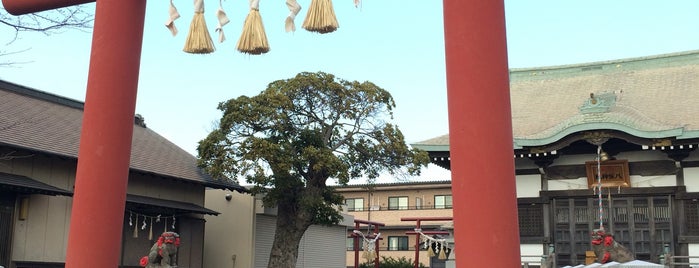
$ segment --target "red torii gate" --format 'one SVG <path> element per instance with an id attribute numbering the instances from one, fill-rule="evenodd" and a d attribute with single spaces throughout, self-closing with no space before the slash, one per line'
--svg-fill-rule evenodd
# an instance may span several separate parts
<path id="1" fill-rule="evenodd" d="M 403 217 L 400 221 L 414 221 L 417 226 L 413 229 L 416 231 L 409 231 L 405 234 L 411 234 L 416 235 L 415 248 L 415 256 L 414 267 L 417 268 L 419 267 L 419 256 L 420 232 L 427 235 L 437 235 L 435 234 L 443 235 L 447 235 L 450 233 L 447 231 L 422 231 L 422 225 L 421 227 L 422 222 L 427 221 L 452 221 L 454 217 Z"/>
<path id="2" fill-rule="evenodd" d="M 468 260 L 469 267 L 518 267 L 520 263 L 514 172 L 512 157 L 512 134 L 504 8 L 504 1 L 462 0 L 443 0 L 448 103 L 453 202 L 455 238 L 460 248 L 455 259 Z M 103 267 L 116 267 L 119 263 L 127 181 L 145 15 L 145 0 L 96 0 L 95 20 L 75 186 L 66 260 L 66 268 Z M 14 16 L 86 3 L 95 0 L 2 0 L 5 9 Z M 457 262 L 457 267 L 466 267 L 465 261 Z M 475 239 L 478 243 L 465 243 Z"/>

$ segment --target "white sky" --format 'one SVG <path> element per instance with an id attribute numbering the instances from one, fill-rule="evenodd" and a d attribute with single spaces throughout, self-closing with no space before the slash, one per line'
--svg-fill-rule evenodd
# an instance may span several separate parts
<path id="1" fill-rule="evenodd" d="M 271 48 L 269 53 L 258 56 L 243 55 L 235 49 L 248 8 L 248 0 L 224 0 L 222 4 L 231 21 L 224 29 L 227 39 L 224 43 L 218 44 L 214 53 L 206 55 L 186 54 L 182 49 L 192 16 L 192 1 L 174 0 L 182 17 L 175 22 L 181 32 L 174 38 L 164 26 L 170 1 L 147 1 L 147 9 L 136 112 L 144 116 L 147 126 L 196 156 L 196 143 L 205 137 L 222 114 L 215 108 L 219 102 L 242 95 L 256 95 L 274 80 L 289 78 L 302 71 L 323 71 L 348 80 L 371 81 L 392 93 L 397 103 L 394 121 L 404 133 L 409 144 L 448 133 L 442 10 L 441 1 L 364 0 L 360 8 L 355 8 L 352 0 L 333 1 L 340 26 L 338 31 L 323 35 L 307 32 L 301 26 L 310 1 L 298 0 L 303 8 L 296 19 L 297 31 L 289 34 L 284 31 L 284 23 L 288 10 L 282 0 L 260 2 L 260 11 Z M 674 1 L 600 0 L 576 1 L 544 0 L 506 0 L 506 13 L 509 67 L 514 68 L 548 66 L 644 56 L 699 49 L 699 1 L 691 0 Z M 83 101 L 85 93 L 91 43 L 91 32 L 70 31 L 49 36 L 36 33 L 21 33 L 17 41 L 7 44 L 14 36 L 9 27 L 0 28 L 0 52 L 30 50 L 11 56 L 14 62 L 31 62 L 12 68 L 0 68 L 0 79 Z M 219 1 L 205 0 L 207 23 L 215 39 L 215 14 Z M 449 174 L 439 167 L 430 167 L 420 179 L 449 179 Z M 94 4 L 87 4 L 85 9 L 94 10 Z"/>

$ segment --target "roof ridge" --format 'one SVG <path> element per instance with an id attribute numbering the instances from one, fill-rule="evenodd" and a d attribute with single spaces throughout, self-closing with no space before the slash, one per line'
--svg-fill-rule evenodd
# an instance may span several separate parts
<path id="1" fill-rule="evenodd" d="M 626 58 L 596 61 L 580 63 L 556 65 L 534 67 L 512 68 L 510 69 L 510 73 L 525 73 L 535 71 L 560 71 L 570 69 L 575 69 L 585 67 L 605 65 L 613 65 L 627 63 L 634 63 L 646 61 L 661 60 L 671 58 L 694 56 L 699 57 L 699 50 L 691 50 L 689 51 L 676 52 L 652 55 Z"/>
<path id="2" fill-rule="evenodd" d="M 84 110 L 84 102 L 55 94 L 18 84 L 4 80 L 0 79 L 0 87 L 10 92 L 23 95 L 34 98 L 54 103 L 59 104 L 73 108 Z"/>

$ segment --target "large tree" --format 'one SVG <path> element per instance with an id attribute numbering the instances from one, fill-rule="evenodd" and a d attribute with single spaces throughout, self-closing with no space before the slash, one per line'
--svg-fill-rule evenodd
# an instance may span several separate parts
<path id="1" fill-rule="evenodd" d="M 218 108 L 224 113 L 217 127 L 198 145 L 199 165 L 215 177 L 232 179 L 243 177 L 254 186 L 252 194 L 264 194 L 263 201 L 265 206 L 277 208 L 276 232 L 268 266 L 272 268 L 294 267 L 297 259 L 299 242 L 307 228 L 313 224 L 337 224 L 342 218 L 337 208 L 343 204 L 344 198 L 327 185 L 329 178 L 345 185 L 350 179 L 359 178 L 375 179 L 383 172 L 417 175 L 429 161 L 426 152 L 407 147 L 400 129 L 385 120 L 392 119 L 392 110 L 396 106 L 389 92 L 370 82 L 347 81 L 323 72 L 313 73 L 304 72 L 291 79 L 274 81 L 258 95 L 253 97 L 242 96 L 220 103 Z"/>

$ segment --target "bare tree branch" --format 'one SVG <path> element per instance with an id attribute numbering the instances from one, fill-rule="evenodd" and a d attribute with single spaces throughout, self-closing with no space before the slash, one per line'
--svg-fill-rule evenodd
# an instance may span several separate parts
<path id="1" fill-rule="evenodd" d="M 2 28 L 11 28 L 13 33 L 9 40 L 0 40 L 7 45 L 10 45 L 17 40 L 21 32 L 38 32 L 47 35 L 60 33 L 65 30 L 78 30 L 88 32 L 92 27 L 92 23 L 94 19 L 93 13 L 87 11 L 80 6 L 75 6 L 19 16 L 10 15 L 5 9 L 0 8 L 0 32 L 11 32 L 7 30 L 2 30 Z M 0 51 L 0 67 L 14 67 L 20 64 L 24 64 L 29 62 L 19 62 L 11 60 L 3 60 L 15 54 L 25 52 L 30 49 L 28 48 L 11 51 Z"/>

